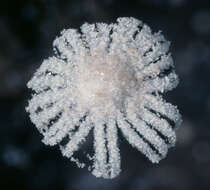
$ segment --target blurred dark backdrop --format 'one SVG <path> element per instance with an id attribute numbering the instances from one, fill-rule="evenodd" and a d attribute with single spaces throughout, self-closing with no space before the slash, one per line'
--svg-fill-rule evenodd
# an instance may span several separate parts
<path id="1" fill-rule="evenodd" d="M 210 184 L 210 76 L 210 0 L 76 0 L 0 0 L 0 7 L 0 136 L 0 189 L 5 190 L 15 189 L 28 190 L 44 190 L 48 189 L 71 190 L 153 190 L 210 190 Z M 97 179 L 85 169 L 79 169 L 67 159 L 62 157 L 57 147 L 47 147 L 41 143 L 41 136 L 29 120 L 24 108 L 31 93 L 26 89 L 26 84 L 34 72 L 40 65 L 43 59 L 52 54 L 52 42 L 62 29 L 73 27 L 77 28 L 85 22 L 114 22 L 118 16 L 132 16 L 142 20 L 150 26 L 155 31 L 162 30 L 167 39 L 172 42 L 171 49 L 180 81 L 178 88 L 168 93 L 166 97 L 169 101 L 178 106 L 183 116 L 183 123 L 178 133 L 178 139 L 177 146 L 169 151 L 168 157 L 157 165 L 153 165 L 138 152 L 121 139 L 122 171 L 120 176 L 112 180 Z"/>

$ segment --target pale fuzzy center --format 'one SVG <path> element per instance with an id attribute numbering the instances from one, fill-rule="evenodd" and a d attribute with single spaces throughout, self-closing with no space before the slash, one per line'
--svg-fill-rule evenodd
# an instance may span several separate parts
<path id="1" fill-rule="evenodd" d="M 84 59 L 84 63 L 81 63 L 77 77 L 77 83 L 78 95 L 81 103 L 86 107 L 91 107 L 91 110 L 95 108 L 104 110 L 106 112 L 113 110 L 116 105 L 121 103 L 121 100 L 135 89 L 136 83 L 135 75 L 133 71 L 129 66 L 130 65 L 126 63 L 113 56 L 107 56 L 99 57 L 96 56 L 92 57 L 88 56 Z"/>

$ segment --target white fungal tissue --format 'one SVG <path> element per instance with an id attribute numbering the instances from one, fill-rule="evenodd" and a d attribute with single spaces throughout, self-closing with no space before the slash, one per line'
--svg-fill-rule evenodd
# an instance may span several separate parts
<path id="1" fill-rule="evenodd" d="M 94 149 L 93 164 L 91 167 L 92 172 L 96 177 L 113 178 L 117 176 L 121 171 L 120 160 L 120 152 L 118 144 L 118 134 L 120 131 L 129 143 L 143 154 L 153 163 L 157 163 L 166 156 L 168 149 L 175 145 L 176 137 L 175 131 L 181 122 L 181 117 L 177 108 L 171 104 L 164 101 L 162 97 L 163 93 L 173 89 L 178 85 L 178 78 L 174 70 L 173 60 L 169 51 L 169 43 L 160 32 L 156 33 L 152 33 L 150 28 L 145 24 L 138 20 L 133 18 L 118 18 L 116 23 L 108 24 L 102 23 L 90 24 L 84 23 L 79 30 L 73 29 L 62 30 L 61 35 L 56 38 L 53 44 L 55 52 L 55 55 L 45 60 L 28 83 L 28 87 L 35 91 L 26 110 L 30 113 L 30 117 L 32 121 L 43 136 L 43 142 L 47 145 L 59 145 L 63 155 L 74 160 L 73 155 L 84 141 L 90 132 L 93 132 L 94 140 Z"/>

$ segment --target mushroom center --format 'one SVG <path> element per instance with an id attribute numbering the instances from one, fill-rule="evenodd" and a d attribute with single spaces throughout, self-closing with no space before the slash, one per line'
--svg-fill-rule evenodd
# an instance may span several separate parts
<path id="1" fill-rule="evenodd" d="M 104 101 L 106 105 L 114 100 L 119 99 L 123 96 L 130 93 L 131 88 L 135 88 L 136 82 L 134 73 L 127 63 L 120 62 L 120 61 L 113 57 L 103 58 L 105 59 L 93 57 L 86 63 L 81 66 L 81 70 L 78 82 L 79 82 L 78 88 L 82 98 L 86 104 L 91 104 L 91 105 L 100 104 Z"/>

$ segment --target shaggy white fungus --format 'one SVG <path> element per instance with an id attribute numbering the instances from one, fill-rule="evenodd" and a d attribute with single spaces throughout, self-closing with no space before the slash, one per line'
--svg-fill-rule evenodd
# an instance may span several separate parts
<path id="1" fill-rule="evenodd" d="M 116 177 L 120 172 L 120 152 L 118 146 L 118 130 L 119 128 L 130 144 L 141 152 L 153 163 L 158 163 L 161 159 L 165 157 L 169 148 L 175 145 L 176 138 L 175 130 L 181 121 L 181 117 L 176 107 L 164 101 L 162 97 L 163 93 L 176 87 L 178 83 L 178 78 L 174 71 L 173 61 L 169 52 L 169 42 L 164 39 L 163 35 L 159 32 L 153 34 L 148 26 L 136 19 L 132 18 L 118 18 L 117 23 L 109 24 L 100 23 L 94 24 L 83 24 L 80 30 L 70 29 L 62 31 L 61 36 L 55 39 L 54 44 L 55 56 L 46 59 L 28 83 L 28 87 L 34 90 L 33 96 L 29 103 L 27 110 L 32 121 L 43 135 L 43 142 L 48 145 L 54 145 L 59 144 L 63 155 L 74 160 L 78 160 L 72 157 L 74 152 L 78 150 L 80 145 L 85 139 L 93 127 L 94 139 L 94 152 L 92 172 L 96 177 L 111 178 Z M 68 139 L 65 144 L 61 143 L 64 139 Z"/>

